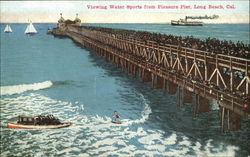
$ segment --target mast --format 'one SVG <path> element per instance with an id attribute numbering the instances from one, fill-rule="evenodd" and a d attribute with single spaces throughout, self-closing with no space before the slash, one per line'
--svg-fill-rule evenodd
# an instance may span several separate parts
<path id="1" fill-rule="evenodd" d="M 36 29 L 35 28 L 32 23 L 33 22 L 30 22 L 29 29 L 30 29 L 30 33 L 37 33 Z"/>
<path id="2" fill-rule="evenodd" d="M 30 32 L 29 29 L 30 31 L 29 24 L 26 28 L 25 33 L 26 34 Z M 29 23 L 29 20 L 28 21 Z"/>

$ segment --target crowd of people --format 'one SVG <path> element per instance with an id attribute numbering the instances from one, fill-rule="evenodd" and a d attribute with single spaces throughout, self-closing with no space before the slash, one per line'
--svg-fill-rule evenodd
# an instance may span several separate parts
<path id="1" fill-rule="evenodd" d="M 84 27 L 93 30 L 105 32 L 114 35 L 114 36 L 119 35 L 126 37 L 133 38 L 137 40 L 146 41 L 152 41 L 156 42 L 161 45 L 168 44 L 184 47 L 196 49 L 208 52 L 215 54 L 222 54 L 237 57 L 243 58 L 250 59 L 250 44 L 243 44 L 245 43 L 239 41 L 235 43 L 230 40 L 231 41 L 224 40 L 220 40 L 215 38 L 211 38 L 209 37 L 203 40 L 203 39 L 194 38 L 193 36 L 189 36 L 185 37 L 170 35 L 165 34 L 153 33 L 143 31 L 127 30 L 121 29 L 117 29 L 98 27 Z"/>
<path id="2" fill-rule="evenodd" d="M 201 39 L 195 38 L 191 36 L 184 37 L 164 34 L 146 32 L 144 31 L 127 30 L 121 29 L 117 29 L 98 27 L 83 27 L 95 31 L 99 31 L 104 32 L 110 34 L 114 37 L 121 36 L 126 38 L 130 38 L 142 41 L 144 42 L 151 41 L 155 42 L 161 45 L 165 45 L 167 44 L 196 49 L 207 52 L 213 54 L 220 54 L 237 57 L 241 58 L 250 59 L 250 44 L 245 44 L 239 41 L 235 43 L 231 41 L 224 40 L 220 40 L 215 38 L 207 38 L 203 40 Z M 203 83 L 211 88 L 219 90 L 221 88 L 224 92 L 228 92 L 230 90 L 226 88 L 219 87 L 212 82 L 207 82 L 195 77 L 193 79 L 190 75 L 188 79 L 193 81 Z M 244 108 L 249 109 L 249 97 L 245 95 L 245 93 L 241 91 L 237 91 L 235 94 L 239 96 L 244 98 Z M 235 73 L 237 78 L 242 78 L 246 74 L 239 72 Z M 114 115 L 115 119 L 119 117 L 115 111 Z M 136 58 L 143 56 L 132 56 Z M 157 67 L 160 65 L 156 64 L 155 66 Z M 224 72 L 225 75 L 228 72 Z M 229 70 L 228 68 L 224 70 Z"/>
<path id="3" fill-rule="evenodd" d="M 49 115 L 45 116 L 39 115 L 36 119 L 35 121 L 36 125 L 57 125 L 62 123 L 58 120 L 60 119 L 55 118 L 53 115 Z"/>

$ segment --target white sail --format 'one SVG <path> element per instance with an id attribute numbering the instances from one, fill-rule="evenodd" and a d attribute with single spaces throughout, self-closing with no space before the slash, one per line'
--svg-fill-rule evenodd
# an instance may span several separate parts
<path id="1" fill-rule="evenodd" d="M 8 26 L 9 32 L 12 32 L 12 30 L 10 26 Z"/>
<path id="2" fill-rule="evenodd" d="M 26 28 L 25 33 L 26 34 L 30 32 L 29 29 L 29 24 Z"/>
<path id="3" fill-rule="evenodd" d="M 4 32 L 7 32 L 8 30 L 8 26 L 7 24 L 4 30 Z"/>
<path id="4" fill-rule="evenodd" d="M 5 27 L 4 32 L 10 33 L 11 31 L 12 33 L 12 30 L 10 26 L 9 25 L 5 25 L 7 26 Z"/>
<path id="5" fill-rule="evenodd" d="M 27 27 L 25 31 L 26 34 L 30 34 L 29 33 L 31 34 L 33 33 L 37 33 L 37 32 L 35 28 L 31 22 Z"/>
<path id="6" fill-rule="evenodd" d="M 30 25 L 30 32 L 34 33 L 38 33 L 37 32 L 35 28 L 31 22 Z"/>

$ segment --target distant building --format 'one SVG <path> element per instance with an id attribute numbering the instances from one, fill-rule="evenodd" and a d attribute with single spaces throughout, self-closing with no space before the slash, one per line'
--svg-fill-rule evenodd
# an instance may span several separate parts
<path id="1" fill-rule="evenodd" d="M 81 21 L 79 17 L 78 19 L 78 14 L 76 14 L 76 17 L 74 21 L 75 23 L 75 25 L 80 26 L 81 25 Z"/>
<path id="2" fill-rule="evenodd" d="M 60 27 L 65 26 L 64 21 L 65 21 L 63 17 L 62 18 L 62 13 L 60 13 L 60 17 L 61 16 L 59 20 L 58 21 L 57 26 Z"/>
<path id="3" fill-rule="evenodd" d="M 64 27 L 68 25 L 79 26 L 81 25 L 81 21 L 78 17 L 78 14 L 76 14 L 76 17 L 74 21 L 70 20 L 69 19 L 65 20 L 64 19 L 62 16 L 62 12 L 60 15 L 61 16 L 59 20 L 58 21 L 57 27 L 58 26 L 60 28 Z"/>

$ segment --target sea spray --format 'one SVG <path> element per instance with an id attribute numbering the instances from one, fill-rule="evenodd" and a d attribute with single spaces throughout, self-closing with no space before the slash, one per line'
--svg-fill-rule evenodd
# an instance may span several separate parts
<path id="1" fill-rule="evenodd" d="M 141 116 L 143 116 L 139 119 L 133 120 L 125 119 L 121 120 L 125 123 L 122 125 L 128 125 L 142 123 L 146 122 L 149 117 L 149 116 L 152 112 L 152 111 L 148 103 L 147 102 L 147 101 L 144 96 L 140 93 L 141 94 L 139 94 L 142 101 L 142 104 L 144 107 L 141 113 Z"/>
<path id="2" fill-rule="evenodd" d="M 2 86 L 0 87 L 1 95 L 8 95 L 19 94 L 27 91 L 34 90 L 39 90 L 51 87 L 54 84 L 50 81 L 43 81 L 45 82 L 30 84 L 26 84 L 16 85 L 6 86 Z"/>

